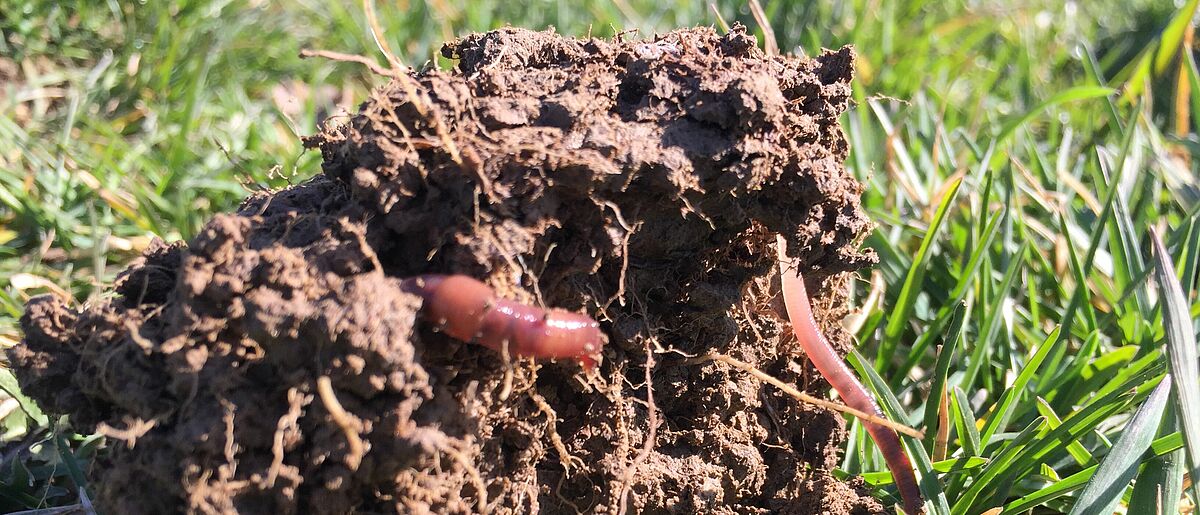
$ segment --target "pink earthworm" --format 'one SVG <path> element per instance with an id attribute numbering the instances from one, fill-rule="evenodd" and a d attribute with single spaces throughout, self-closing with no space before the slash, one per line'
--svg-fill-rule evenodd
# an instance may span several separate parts
<path id="1" fill-rule="evenodd" d="M 819 329 L 816 324 L 802 277 L 797 266 L 788 266 L 785 262 L 786 247 L 783 237 L 778 237 L 778 245 L 782 290 L 787 314 L 799 343 L 817 370 L 838 393 L 846 405 L 864 412 L 884 416 L 873 397 L 856 377 Z M 892 429 L 863 419 L 863 425 L 880 450 L 900 492 L 906 513 L 913 515 L 921 513 L 924 503 L 910 460 L 900 441 L 898 433 Z"/>
<path id="2" fill-rule="evenodd" d="M 476 343 L 500 352 L 506 350 L 514 356 L 555 359 L 577 359 L 588 371 L 594 367 L 607 340 L 598 323 L 588 316 L 560 309 L 544 309 L 497 297 L 493 289 L 478 280 L 462 275 L 422 275 L 403 280 L 401 288 L 423 298 L 422 314 L 449 336 L 467 342 Z"/>

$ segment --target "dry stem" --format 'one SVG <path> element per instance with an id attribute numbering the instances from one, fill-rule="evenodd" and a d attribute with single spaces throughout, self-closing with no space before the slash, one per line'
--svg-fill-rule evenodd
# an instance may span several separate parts
<path id="1" fill-rule="evenodd" d="M 924 432 L 877 415 L 865 412 L 840 403 L 815 397 L 793 387 L 751 365 L 726 355 L 717 353 L 710 354 L 690 359 L 687 363 L 700 363 L 710 361 L 720 361 L 742 370 L 762 381 L 775 386 L 799 401 L 852 415 L 864 421 L 877 424 L 918 439 L 924 439 Z"/>

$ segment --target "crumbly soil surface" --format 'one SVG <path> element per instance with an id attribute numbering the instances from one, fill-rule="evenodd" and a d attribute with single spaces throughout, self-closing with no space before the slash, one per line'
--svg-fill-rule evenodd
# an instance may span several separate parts
<path id="1" fill-rule="evenodd" d="M 53 413 L 68 414 L 78 429 L 108 434 L 111 448 L 89 469 L 95 502 L 109 513 L 466 513 L 883 513 L 859 482 L 831 478 L 846 433 L 842 416 L 801 403 L 723 363 L 693 359 L 712 350 L 728 354 L 819 396 L 829 389 L 805 360 L 780 313 L 773 236 L 782 233 L 803 263 L 825 332 L 844 350 L 849 339 L 840 329 L 848 273 L 873 262 L 857 245 L 871 226 L 858 204 L 861 187 L 842 167 L 848 146 L 836 119 L 848 106 L 854 53 L 848 47 L 809 59 L 765 56 L 741 26 L 723 35 L 707 28 L 682 30 L 644 40 L 582 40 L 512 28 L 468 36 L 442 48 L 458 68 L 406 73 L 375 91 L 356 116 L 305 141 L 324 155 L 323 174 L 293 188 L 250 196 L 235 213 L 215 217 L 188 244 L 158 242 L 118 278 L 114 294 L 88 306 L 71 306 L 52 296 L 33 299 L 23 319 L 24 341 L 8 353 L 23 390 Z M 419 313 L 423 300 L 400 290 L 402 278 L 430 273 L 471 275 L 512 299 L 587 313 L 597 319 L 610 340 L 594 373 L 574 363 L 513 359 L 437 332 Z"/>

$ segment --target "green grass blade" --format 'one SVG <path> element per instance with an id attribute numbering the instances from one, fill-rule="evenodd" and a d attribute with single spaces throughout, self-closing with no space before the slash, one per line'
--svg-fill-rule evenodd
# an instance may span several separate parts
<path id="1" fill-rule="evenodd" d="M 2 390 L 9 396 L 18 401 L 20 407 L 25 414 L 39 426 L 44 428 L 48 423 L 48 418 L 34 401 L 23 394 L 19 388 L 16 379 L 11 370 L 4 368 L 0 370 L 0 390 Z"/>
<path id="2" fill-rule="evenodd" d="M 1185 233 L 1184 242 L 1180 247 L 1180 269 L 1181 287 L 1183 284 L 1196 285 L 1198 269 L 1200 269 L 1200 218 L 1193 218 L 1188 225 L 1188 229 Z"/>
<path id="3" fill-rule="evenodd" d="M 932 506 L 932 515 L 950 515 L 950 509 L 940 481 L 934 470 L 929 456 L 919 440 L 905 435 L 900 435 L 906 446 L 920 481 L 919 485 L 927 506 Z M 908 423 L 908 417 L 899 401 L 883 379 L 857 350 L 852 349 L 847 358 L 851 365 L 857 369 L 860 374 L 865 375 L 883 410 L 891 419 Z"/>
<path id="4" fill-rule="evenodd" d="M 1079 496 L 1069 515 L 1078 515 L 1111 513 L 1120 501 L 1124 492 L 1137 473 L 1142 455 L 1151 443 L 1158 429 L 1171 389 L 1171 383 L 1165 379 L 1153 391 L 1150 396 L 1136 412 L 1131 422 L 1127 425 L 1110 453 L 1104 459 L 1090 481 Z"/>
<path id="5" fill-rule="evenodd" d="M 908 324 L 927 269 L 930 249 L 940 233 L 950 207 L 956 198 L 963 179 L 957 178 L 947 190 L 940 202 L 933 219 L 922 241 L 913 263 L 908 272 L 895 307 L 888 320 L 883 341 L 880 346 L 875 366 L 882 366 L 893 354 L 904 331 Z"/>
<path id="6" fill-rule="evenodd" d="M 1062 422 L 1060 417 L 1054 411 L 1052 407 L 1042 398 L 1038 396 L 1036 406 L 1039 414 L 1047 419 L 1048 427 L 1052 430 L 1060 426 Z M 1084 466 L 1092 464 L 1094 460 L 1092 455 L 1080 442 L 1076 441 L 1069 444 L 1067 450 L 1079 465 Z"/>
<path id="7" fill-rule="evenodd" d="M 1083 487 L 1088 482 L 1100 465 L 1094 465 L 1060 480 L 1051 485 L 1020 498 L 1006 506 L 1000 515 L 1012 515 L 1024 512 L 1039 505 L 1062 496 Z M 1183 448 L 1180 433 L 1174 433 L 1170 435 L 1154 440 L 1149 447 L 1151 457 L 1160 457 Z"/>
<path id="8" fill-rule="evenodd" d="M 1183 434 L 1177 431 L 1166 436 L 1156 439 L 1151 445 L 1151 450 L 1154 454 L 1160 456 L 1184 448 Z"/>
<path id="9" fill-rule="evenodd" d="M 1078 359 L 1076 365 L 1050 387 L 1044 394 L 1047 401 L 1060 410 L 1069 409 L 1080 396 L 1094 392 L 1105 384 L 1111 383 L 1117 375 L 1133 371 L 1132 365 L 1139 350 L 1132 346 L 1116 348 L 1093 358 L 1088 354 Z M 1100 336 L 1093 331 L 1085 340 L 1085 348 L 1099 346 Z"/>
<path id="10" fill-rule="evenodd" d="M 1086 316 L 1087 327 L 1088 331 L 1094 331 L 1097 325 L 1097 318 L 1095 312 L 1090 303 L 1084 301 L 1089 294 L 1087 276 L 1091 272 L 1091 260 L 1086 268 L 1079 257 L 1069 237 L 1065 243 L 1068 253 L 1070 269 L 1074 276 L 1076 284 L 1075 291 L 1071 296 L 1067 307 L 1061 320 L 1061 324 L 1064 328 L 1063 335 L 1071 334 L 1076 311 L 1082 308 Z M 1065 215 L 1058 217 L 1059 225 L 1061 234 L 1070 234 Z M 1093 237 L 1093 244 L 1089 249 L 1089 256 L 1094 257 L 1094 250 L 1098 244 L 1099 234 Z"/>
<path id="11" fill-rule="evenodd" d="M 956 429 L 961 440 L 963 449 L 967 456 L 978 456 L 982 449 L 980 437 L 976 423 L 977 418 L 974 413 L 965 392 L 955 385 L 952 389 L 954 395 L 951 399 L 954 409 Z"/>
<path id="12" fill-rule="evenodd" d="M 1141 326 L 1140 314 L 1148 311 L 1148 301 L 1143 286 L 1135 279 L 1146 269 L 1143 257 L 1138 246 L 1138 239 L 1131 215 L 1122 194 L 1118 192 L 1114 197 L 1114 211 L 1110 221 L 1115 227 L 1110 232 L 1110 253 L 1114 258 L 1115 285 L 1119 288 L 1132 290 L 1135 302 L 1126 304 L 1126 319 L 1133 323 L 1132 327 L 1124 328 L 1126 337 L 1131 341 L 1141 341 L 1142 339 L 1138 331 Z M 1100 160 L 1100 171 L 1105 172 L 1104 160 Z M 1119 305 L 1126 301 L 1122 299 L 1114 303 Z M 1120 188 L 1118 184 L 1113 184 L 1112 188 Z M 1131 133 L 1137 134 L 1136 126 Z"/>
<path id="13" fill-rule="evenodd" d="M 1079 86 L 1064 90 L 1041 102 L 1020 116 L 1010 121 L 1003 126 L 997 139 L 1000 142 L 1004 142 L 1022 125 L 1028 122 L 1050 107 L 1065 103 L 1109 96 L 1115 93 L 1115 89 L 1099 86 Z"/>
<path id="14" fill-rule="evenodd" d="M 1045 428 L 1045 420 L 1039 416 L 1031 422 L 1002 448 L 988 465 L 977 477 L 973 478 L 972 486 L 956 501 L 952 508 L 952 514 L 957 515 L 978 512 L 985 508 L 976 502 L 988 488 L 994 486 L 996 482 L 1020 455 L 1025 448 Z"/>
<path id="15" fill-rule="evenodd" d="M 1198 68 L 1194 55 L 1190 52 L 1183 52 L 1182 56 L 1184 65 L 1186 69 L 1186 77 L 1192 89 L 1192 93 L 1190 101 L 1192 123 L 1200 126 L 1200 68 Z"/>
<path id="16" fill-rule="evenodd" d="M 1197 8 L 1200 4 L 1199 0 L 1190 0 L 1180 7 L 1163 32 L 1154 61 L 1154 70 L 1157 75 L 1164 72 L 1174 56 L 1181 50 L 1185 50 L 1183 43 L 1183 39 L 1186 27 L 1194 18 Z"/>
<path id="17" fill-rule="evenodd" d="M 914 345 L 908 360 L 892 373 L 898 378 L 903 378 L 918 364 L 924 352 L 946 325 L 948 320 L 952 320 L 954 313 L 949 309 L 950 305 L 958 306 L 970 292 L 969 288 L 974 282 L 993 240 L 999 229 L 1000 223 L 1005 217 L 1007 210 L 1002 209 L 991 217 L 969 258 L 967 264 L 963 269 L 950 296 L 951 301 L 944 310 L 940 311 L 925 333 L 920 336 Z M 899 387 L 897 383 L 893 382 L 893 387 Z M 970 310 L 966 314 L 969 319 Z"/>
<path id="18" fill-rule="evenodd" d="M 1082 395 L 1077 399 L 1083 399 L 1089 396 L 1098 397 L 1135 387 L 1139 383 L 1146 381 L 1163 373 L 1166 368 L 1161 353 L 1156 350 L 1115 368 L 1109 370 L 1114 373 L 1110 376 L 1098 376 L 1092 379 L 1098 379 L 1096 386 L 1085 392 L 1078 392 Z M 1135 347 L 1124 347 L 1137 351 Z"/>
<path id="19" fill-rule="evenodd" d="M 937 472 L 943 474 L 963 473 L 980 469 L 988 463 L 988 460 L 980 457 L 964 457 L 944 460 L 932 463 L 932 469 Z M 893 478 L 890 471 L 881 471 L 877 472 L 870 472 L 861 474 L 860 477 L 867 483 L 873 486 L 885 486 L 893 484 Z"/>
<path id="20" fill-rule="evenodd" d="M 944 340 L 944 344 L 940 349 L 934 371 L 933 380 L 926 403 L 924 418 L 924 424 L 927 434 L 925 444 L 928 449 L 932 449 L 937 432 L 939 421 L 939 409 L 942 397 L 946 394 L 946 388 L 950 367 L 953 362 L 956 350 L 964 334 L 966 313 L 970 310 L 966 303 L 959 303 L 955 310 Z"/>
<path id="21" fill-rule="evenodd" d="M 896 300 L 896 306 L 888 318 L 888 325 L 883 331 L 883 341 L 880 346 L 880 353 L 875 361 L 876 366 L 881 366 L 895 351 L 912 315 L 912 310 L 929 265 L 929 251 L 940 233 L 948 211 L 959 193 L 959 188 L 962 184 L 962 178 L 954 180 L 938 204 L 934 218 L 920 243 L 920 247 L 904 281 L 904 287 L 900 287 L 900 298 Z"/>
<path id="22" fill-rule="evenodd" d="M 1183 478 L 1186 471 L 1186 453 L 1180 449 L 1149 457 L 1137 478 L 1128 504 L 1130 513 L 1179 513 L 1179 502 L 1183 495 Z M 1177 424 L 1174 405 L 1167 404 L 1162 421 L 1159 427 L 1160 433 L 1171 433 Z"/>
<path id="23" fill-rule="evenodd" d="M 997 431 L 1001 429 L 1007 425 L 1017 402 L 1026 391 L 1027 387 L 1045 359 L 1056 346 L 1059 340 L 1060 326 L 1049 334 L 1038 349 L 1021 370 L 1013 385 L 1007 388 L 989 418 L 981 433 L 981 440 L 986 445 L 991 442 Z"/>
<path id="24" fill-rule="evenodd" d="M 1150 233 L 1155 257 L 1155 272 L 1163 307 L 1163 323 L 1166 334 L 1166 349 L 1168 368 L 1175 379 L 1176 392 L 1175 397 L 1179 422 L 1186 445 L 1190 474 L 1193 479 L 1200 478 L 1200 381 L 1200 368 L 1193 323 L 1189 311 L 1189 305 L 1175 274 L 1175 268 L 1157 231 L 1151 229 Z M 1200 488 L 1193 482 L 1193 496 L 1200 500 Z"/>
<path id="25" fill-rule="evenodd" d="M 1000 283 L 996 287 L 995 294 L 991 304 L 992 308 L 985 317 L 983 329 L 971 353 L 966 372 L 959 381 L 960 386 L 968 389 L 973 388 L 975 380 L 981 370 L 984 363 L 988 361 L 988 353 L 1003 324 L 1004 303 L 1007 301 L 1015 279 L 1025 263 L 1024 257 L 1028 249 L 1029 244 L 1027 240 L 1014 255 L 1014 258 L 1009 263 Z M 983 443 L 988 444 L 986 438 Z"/>
<path id="26" fill-rule="evenodd" d="M 74 455 L 70 447 L 66 434 L 56 430 L 54 437 L 55 446 L 60 459 L 65 466 L 69 477 L 71 478 L 77 488 L 86 490 L 88 486 L 85 476 Z"/>
<path id="27" fill-rule="evenodd" d="M 1047 487 L 1025 496 L 1008 505 L 1001 511 L 1000 515 L 1014 515 L 1026 512 L 1035 507 L 1084 487 L 1100 466 L 1096 465 L 1071 475 Z"/>
<path id="28" fill-rule="evenodd" d="M 1067 444 L 1077 441 L 1086 434 L 1094 430 L 1098 424 L 1126 408 L 1129 403 L 1135 400 L 1139 391 L 1157 384 L 1161 377 L 1146 378 L 1140 375 L 1121 385 L 1126 387 L 1094 398 L 1081 408 L 1067 417 L 1059 427 L 1045 432 L 1003 461 L 997 459 L 991 464 L 996 468 L 990 475 L 987 470 L 981 474 L 955 506 L 964 510 L 973 505 L 976 499 L 984 499 L 991 493 L 1012 484 L 1013 480 L 1042 463 L 1053 453 L 1060 451 L 1066 452 Z M 1046 427 L 1044 419 L 1039 417 L 1041 427 Z M 1005 449 L 1012 448 L 1011 442 Z"/>

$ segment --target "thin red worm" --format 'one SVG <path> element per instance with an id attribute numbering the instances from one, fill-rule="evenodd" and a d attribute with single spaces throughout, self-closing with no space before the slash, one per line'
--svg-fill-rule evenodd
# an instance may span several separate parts
<path id="1" fill-rule="evenodd" d="M 816 368 L 842 398 L 845 404 L 861 411 L 885 416 L 873 397 L 856 377 L 817 327 L 803 280 L 798 268 L 786 266 L 786 247 L 783 238 L 778 237 L 778 248 L 783 296 L 787 314 L 799 343 Z M 913 515 L 921 513 L 924 503 L 911 463 L 895 431 L 879 424 L 861 420 L 864 426 L 881 451 L 900 492 L 906 513 Z"/>
<path id="2" fill-rule="evenodd" d="M 559 309 L 544 309 L 497 297 L 492 288 L 477 280 L 463 275 L 422 275 L 404 280 L 401 285 L 403 290 L 423 298 L 422 314 L 448 335 L 459 340 L 479 344 L 497 351 L 505 351 L 515 356 L 555 359 L 576 359 L 589 371 L 597 363 L 601 349 L 607 340 L 596 321 L 585 315 Z"/>

